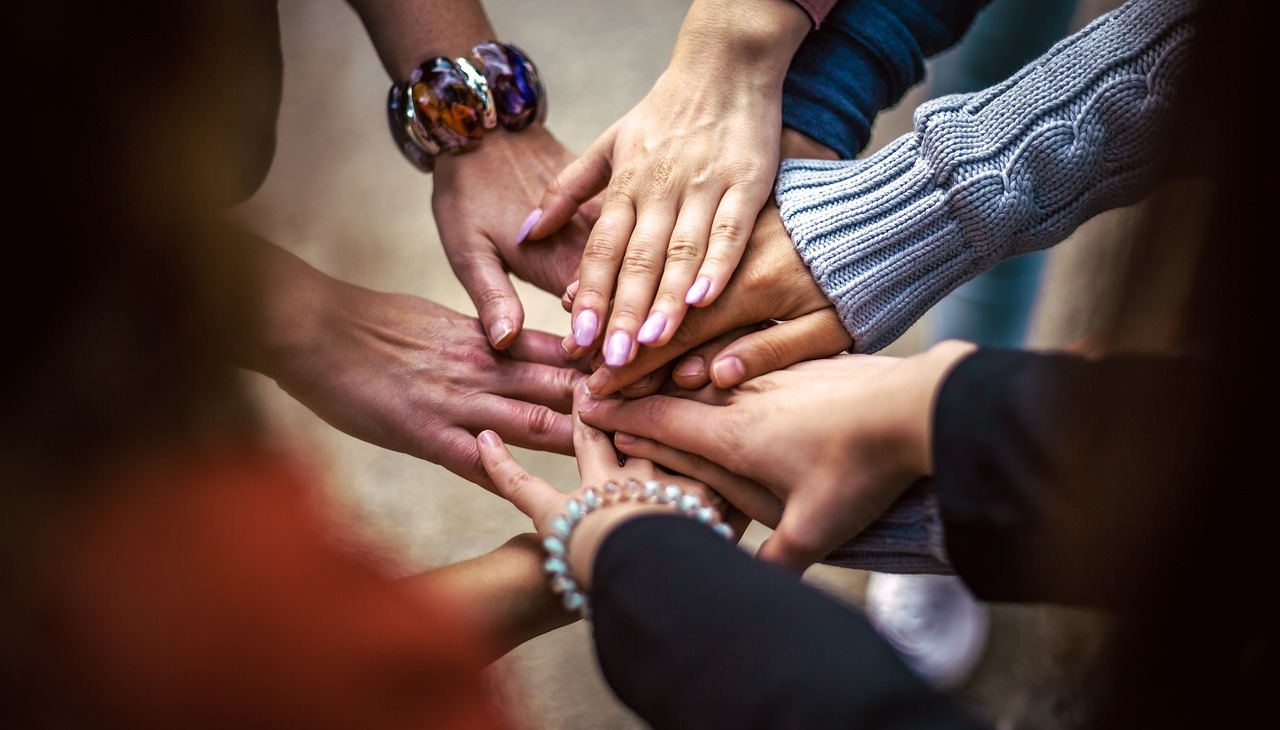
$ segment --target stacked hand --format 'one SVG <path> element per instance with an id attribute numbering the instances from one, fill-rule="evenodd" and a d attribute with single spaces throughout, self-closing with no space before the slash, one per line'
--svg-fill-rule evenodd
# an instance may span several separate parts
<path id="1" fill-rule="evenodd" d="M 948 371 L 974 348 L 969 344 L 950 340 L 908 359 L 866 355 L 845 355 L 800 364 L 751 379 L 727 391 L 713 388 L 677 396 L 663 394 L 634 399 L 599 399 L 578 403 L 581 418 L 592 426 L 615 433 L 614 444 L 624 455 L 646 459 L 705 483 L 745 514 L 776 530 L 760 549 L 759 556 L 802 570 L 871 524 L 916 480 L 932 472 L 929 434 L 935 396 Z"/>
<path id="2" fill-rule="evenodd" d="M 285 390 L 327 422 L 346 433 L 379 446 L 427 459 L 491 490 L 493 486 L 480 463 L 473 434 L 492 427 L 519 446 L 572 454 L 572 423 L 569 415 L 574 384 L 583 376 L 575 361 L 560 349 L 558 336 L 530 330 L 515 338 L 504 352 L 491 349 L 478 320 L 419 297 L 373 291 L 333 279 L 279 248 L 269 246 L 272 277 L 268 308 L 267 347 L 247 365 L 273 378 Z"/>

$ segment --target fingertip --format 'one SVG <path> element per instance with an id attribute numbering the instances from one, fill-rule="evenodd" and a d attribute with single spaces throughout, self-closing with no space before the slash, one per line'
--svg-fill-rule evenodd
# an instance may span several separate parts
<path id="1" fill-rule="evenodd" d="M 537 207 L 524 220 L 515 239 L 515 245 L 520 245 L 530 236 L 543 216 L 543 207 Z"/>
<path id="2" fill-rule="evenodd" d="M 487 329 L 487 336 L 492 346 L 496 349 L 502 350 L 509 346 L 514 340 L 518 333 L 518 329 L 510 317 L 503 316 L 498 319 L 489 325 Z"/>
<path id="3" fill-rule="evenodd" d="M 494 448 L 503 446 L 503 442 L 498 434 L 491 430 L 487 429 L 480 432 L 477 436 L 478 443 L 483 447 L 490 448 Z"/>
<path id="4" fill-rule="evenodd" d="M 712 283 L 711 279 L 705 276 L 699 276 L 686 294 L 685 303 L 691 306 L 698 306 L 705 300 L 710 291 Z"/>
<path id="5" fill-rule="evenodd" d="M 742 359 L 734 355 L 724 355 L 716 357 L 710 368 L 710 379 L 717 387 L 725 389 L 732 387 L 742 382 L 746 374 L 745 364 Z"/>

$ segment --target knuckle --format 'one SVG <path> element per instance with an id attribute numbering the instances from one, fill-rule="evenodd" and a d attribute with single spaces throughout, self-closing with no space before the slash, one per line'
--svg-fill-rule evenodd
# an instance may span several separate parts
<path id="1" fill-rule="evenodd" d="M 659 269 L 658 260 L 647 245 L 637 245 L 629 248 L 623 258 L 620 268 L 621 272 L 632 275 L 654 273 Z"/>
<path id="2" fill-rule="evenodd" d="M 719 243 L 727 245 L 736 245 L 740 241 L 745 241 L 747 234 L 751 231 L 741 221 L 731 216 L 718 218 L 714 223 L 709 237 L 713 243 Z"/>
<path id="3" fill-rule="evenodd" d="M 545 406 L 538 405 L 529 409 L 524 419 L 527 432 L 534 437 L 545 437 L 555 434 L 567 416 L 557 412 Z"/>
<path id="4" fill-rule="evenodd" d="M 700 261 L 703 256 L 703 246 L 692 234 L 680 233 L 672 237 L 668 245 L 666 259 L 668 264 L 677 264 L 694 263 Z"/>

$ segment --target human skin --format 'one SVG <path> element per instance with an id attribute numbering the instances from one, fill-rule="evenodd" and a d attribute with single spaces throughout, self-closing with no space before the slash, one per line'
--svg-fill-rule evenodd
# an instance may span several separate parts
<path id="1" fill-rule="evenodd" d="M 845 355 L 804 362 L 748 380 L 729 390 L 708 388 L 678 396 L 662 394 L 633 399 L 605 398 L 578 402 L 579 416 L 587 424 L 614 434 L 614 445 L 624 454 L 658 462 L 666 468 L 700 479 L 750 516 L 775 529 L 760 549 L 760 556 L 801 571 L 873 522 L 916 480 L 932 473 L 931 450 L 932 415 L 937 394 L 951 369 L 976 348 L 972 344 L 950 339 L 912 357 Z"/>
<path id="2" fill-rule="evenodd" d="M 694 0 L 682 25 L 668 66 L 647 95 L 554 180 L 529 218 L 529 240 L 539 240 L 567 223 L 583 203 L 603 193 L 600 214 L 587 240 L 572 308 L 573 346 L 580 352 L 601 347 L 606 364 L 617 368 L 631 361 L 640 345 L 662 346 L 672 338 L 690 306 L 704 306 L 716 300 L 740 260 L 756 216 L 769 197 L 778 162 L 783 80 L 791 58 L 813 25 L 807 13 L 788 0 Z"/>
<path id="3" fill-rule="evenodd" d="M 368 442 L 431 461 L 492 491 L 493 486 L 481 465 L 473 434 L 490 427 L 523 447 L 572 454 L 571 402 L 574 385 L 582 376 L 582 367 L 559 347 L 557 336 L 532 330 L 523 333 L 504 351 L 491 349 L 478 320 L 417 296 L 379 292 L 336 280 L 272 243 L 254 238 L 267 273 L 261 346 L 246 355 L 241 365 L 275 379 L 281 388 L 339 430 Z"/>
<path id="4" fill-rule="evenodd" d="M 459 154 L 442 154 L 436 158 L 432 189 L 432 207 L 443 248 L 454 272 L 472 300 L 489 343 L 501 350 L 513 345 L 524 326 L 524 310 L 511 279 L 513 275 L 558 296 L 576 276 L 585 240 L 598 212 L 598 201 L 588 201 L 565 220 L 567 225 L 534 247 L 518 247 L 519 225 L 553 179 L 575 157 L 539 122 L 515 133 L 499 127 L 488 131 L 475 149 Z M 418 65 L 433 57 L 467 57 L 474 45 L 487 40 L 507 41 L 494 28 L 477 0 L 349 0 L 362 21 L 390 78 L 403 82 Z"/>

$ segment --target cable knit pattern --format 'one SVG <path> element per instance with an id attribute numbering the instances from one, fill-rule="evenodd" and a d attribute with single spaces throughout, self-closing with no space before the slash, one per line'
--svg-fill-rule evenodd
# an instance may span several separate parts
<path id="1" fill-rule="evenodd" d="M 1131 0 L 1060 43 L 1006 81 L 979 93 L 945 96 L 922 104 L 914 114 L 914 130 L 865 159 L 846 161 L 785 160 L 775 189 L 783 221 L 812 274 L 837 308 L 858 352 L 875 352 L 890 344 L 951 290 L 1008 258 L 1055 245 L 1099 212 L 1137 202 L 1150 190 L 1159 152 L 1156 142 L 1191 47 L 1193 3 L 1189 0 Z"/>

